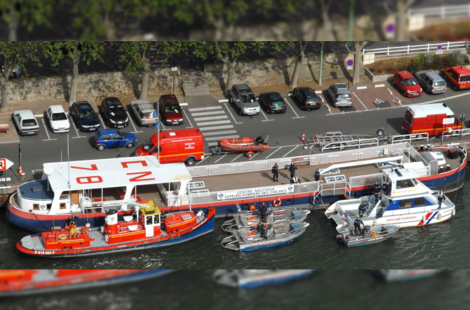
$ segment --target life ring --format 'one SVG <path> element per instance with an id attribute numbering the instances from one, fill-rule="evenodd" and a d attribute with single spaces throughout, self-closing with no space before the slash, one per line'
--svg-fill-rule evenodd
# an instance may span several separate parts
<path id="1" fill-rule="evenodd" d="M 57 239 L 64 240 L 68 238 L 67 234 L 61 234 L 57 237 L 59 238 Z"/>
<path id="2" fill-rule="evenodd" d="M 273 206 L 275 207 L 279 207 L 281 204 L 281 200 L 279 199 L 277 199 L 273 201 Z"/>
<path id="3" fill-rule="evenodd" d="M 438 220 L 441 220 L 442 216 L 441 213 L 438 213 Z"/>
<path id="4" fill-rule="evenodd" d="M 367 182 L 368 184 L 369 178 L 370 177 L 362 177 L 361 180 L 361 182 L 364 186 Z"/>
<path id="5" fill-rule="evenodd" d="M 249 208 L 249 211 L 255 211 L 256 209 L 255 205 L 251 205 Z"/>

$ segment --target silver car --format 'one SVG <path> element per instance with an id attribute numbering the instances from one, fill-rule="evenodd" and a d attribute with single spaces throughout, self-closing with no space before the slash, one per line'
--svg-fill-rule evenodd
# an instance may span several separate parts
<path id="1" fill-rule="evenodd" d="M 17 77 L 21 75 L 21 71 L 22 71 L 20 66 L 18 65 L 16 65 L 16 66 L 12 71 L 10 74 L 10 78 Z M 2 73 L 4 73 L 4 67 L 2 64 Z"/>
<path id="2" fill-rule="evenodd" d="M 437 73 L 433 71 L 427 70 L 422 71 L 415 72 L 415 77 L 425 92 L 432 94 L 438 94 L 446 92 L 447 88 L 446 81 Z"/>
<path id="3" fill-rule="evenodd" d="M 132 100 L 131 103 L 131 108 L 140 125 L 143 126 L 151 126 L 156 124 L 159 120 L 158 113 L 154 107 L 149 101 L 145 100 Z"/>
<path id="4" fill-rule="evenodd" d="M 350 92 L 346 83 L 335 83 L 328 88 L 327 92 L 329 95 L 335 107 L 348 107 L 352 106 L 352 100 Z"/>
<path id="5" fill-rule="evenodd" d="M 13 120 L 17 127 L 20 135 L 28 135 L 37 134 L 39 131 L 39 126 L 38 122 L 33 113 L 31 110 L 21 110 L 19 111 L 15 111 L 12 116 Z"/>
<path id="6" fill-rule="evenodd" d="M 230 102 L 235 105 L 238 110 L 239 115 L 252 115 L 259 114 L 261 109 L 257 98 L 247 84 L 236 84 L 231 87 L 230 93 Z"/>

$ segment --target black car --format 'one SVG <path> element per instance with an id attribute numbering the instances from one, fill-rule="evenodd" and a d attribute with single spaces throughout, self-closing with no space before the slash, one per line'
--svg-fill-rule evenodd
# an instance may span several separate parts
<path id="1" fill-rule="evenodd" d="M 127 113 L 119 99 L 115 97 L 108 97 L 103 100 L 101 105 L 104 117 L 109 127 L 119 128 L 123 128 L 128 126 L 129 122 L 128 114 Z"/>
<path id="2" fill-rule="evenodd" d="M 300 108 L 303 110 L 317 109 L 321 108 L 321 101 L 320 97 L 316 95 L 315 91 L 312 88 L 308 87 L 296 87 L 298 88 L 294 88 L 292 96 L 300 104 Z"/>
<path id="3" fill-rule="evenodd" d="M 286 111 L 286 104 L 280 94 L 276 92 L 265 92 L 260 94 L 259 99 L 260 104 L 265 106 L 268 113 L 285 113 Z"/>
<path id="4" fill-rule="evenodd" d="M 99 129 L 101 124 L 98 116 L 91 106 L 87 101 L 82 101 L 78 102 L 74 102 L 71 109 L 71 113 L 72 117 L 78 126 L 80 130 L 85 131 L 95 131 Z"/>

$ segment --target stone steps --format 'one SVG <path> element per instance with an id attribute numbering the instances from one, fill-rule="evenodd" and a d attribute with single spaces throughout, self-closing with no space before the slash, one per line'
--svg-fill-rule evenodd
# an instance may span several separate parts
<path id="1" fill-rule="evenodd" d="M 204 76 L 204 72 L 199 70 L 189 69 L 182 69 L 183 89 L 185 96 L 208 96 L 210 95 L 208 87 Z"/>

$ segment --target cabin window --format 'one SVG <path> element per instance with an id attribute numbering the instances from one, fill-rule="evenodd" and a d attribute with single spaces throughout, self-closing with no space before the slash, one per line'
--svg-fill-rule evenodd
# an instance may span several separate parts
<path id="1" fill-rule="evenodd" d="M 399 201 L 399 208 L 402 209 L 411 208 L 412 206 L 412 204 L 413 200 L 409 199 L 411 200 L 403 200 Z"/>
<path id="2" fill-rule="evenodd" d="M 66 203 L 60 203 L 60 209 L 66 209 Z"/>
<path id="3" fill-rule="evenodd" d="M 422 198 L 416 198 L 414 201 L 414 206 L 417 207 L 423 207 L 428 205 L 426 200 L 425 199 L 421 197 Z"/>
<path id="4" fill-rule="evenodd" d="M 152 225 L 153 224 L 152 221 L 152 216 L 148 216 L 147 218 L 146 216 L 146 225 Z"/>
<path id="5" fill-rule="evenodd" d="M 47 204 L 47 210 L 51 210 L 51 208 L 52 204 Z"/>
<path id="6" fill-rule="evenodd" d="M 454 73 L 453 71 L 452 76 L 457 82 L 459 79 L 459 75 L 455 72 Z"/>
<path id="7" fill-rule="evenodd" d="M 413 116 L 410 112 L 407 112 L 405 115 L 405 121 L 409 124 L 411 125 L 412 124 Z"/>
<path id="8" fill-rule="evenodd" d="M 33 204 L 33 210 L 41 210 L 39 208 L 39 204 Z"/>
<path id="9" fill-rule="evenodd" d="M 159 224 L 159 217 L 160 216 L 156 215 L 154 217 L 154 222 L 155 224 Z"/>
<path id="10" fill-rule="evenodd" d="M 411 179 L 406 179 L 408 180 L 401 180 L 397 181 L 397 185 L 396 188 L 399 189 L 414 187 L 414 184 Z"/>
<path id="11" fill-rule="evenodd" d="M 470 80 L 470 75 L 468 76 L 461 76 L 460 81 L 463 82 L 469 82 Z"/>

